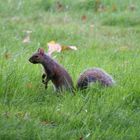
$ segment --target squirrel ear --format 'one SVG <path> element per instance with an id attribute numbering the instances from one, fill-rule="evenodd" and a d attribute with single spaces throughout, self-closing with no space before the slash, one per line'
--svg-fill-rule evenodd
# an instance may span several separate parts
<path id="1" fill-rule="evenodd" d="M 44 53 L 44 49 L 43 48 L 39 48 L 38 50 L 38 54 L 39 52 L 42 56 Z"/>

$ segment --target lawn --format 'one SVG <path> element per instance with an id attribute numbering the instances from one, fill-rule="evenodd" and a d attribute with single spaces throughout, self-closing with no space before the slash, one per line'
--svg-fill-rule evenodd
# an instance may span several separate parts
<path id="1" fill-rule="evenodd" d="M 140 50 L 140 0 L 79 0 L 76 1 L 70 0 L 0 0 L 0 140 L 59 140 L 140 140 Z M 50 81 L 47 91 L 41 81 L 42 70 L 41 65 L 34 65 L 29 63 L 28 59 L 39 47 L 43 47 L 47 51 L 47 43 L 53 40 L 63 45 L 72 45 L 77 47 L 78 51 L 64 51 L 60 53 L 54 53 L 53 56 L 58 62 L 65 67 L 72 77 L 75 86 L 78 78 L 81 72 L 88 68 L 99 67 L 103 69 L 113 76 L 116 82 L 115 87 L 103 88 L 96 84 L 85 91 L 76 91 L 76 96 L 72 96 L 69 92 L 65 92 L 60 96 L 54 91 L 52 83 Z M 23 42 L 29 31 L 30 33 L 30 40 Z"/>

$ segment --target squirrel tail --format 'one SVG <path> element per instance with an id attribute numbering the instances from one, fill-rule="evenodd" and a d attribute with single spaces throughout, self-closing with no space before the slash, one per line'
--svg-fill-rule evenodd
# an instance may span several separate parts
<path id="1" fill-rule="evenodd" d="M 82 74 L 81 73 L 79 79 L 78 77 L 77 86 L 76 84 L 77 89 L 82 89 L 80 90 L 88 88 L 88 86 L 92 83 L 100 82 L 99 83 L 103 86 L 107 86 L 105 87 L 110 86 L 111 86 L 115 84 L 115 82 L 112 77 L 112 76 L 107 73 L 103 70 L 99 68 L 93 68 L 85 70 Z"/>

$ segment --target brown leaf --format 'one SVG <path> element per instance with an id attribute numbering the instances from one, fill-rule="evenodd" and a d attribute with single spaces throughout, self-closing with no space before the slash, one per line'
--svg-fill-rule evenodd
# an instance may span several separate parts
<path id="1" fill-rule="evenodd" d="M 62 46 L 54 41 L 52 41 L 48 43 L 48 54 L 50 55 L 54 52 L 59 52 L 60 54 L 61 51 L 68 50 L 77 50 L 77 47 L 75 46 Z"/>
<path id="2" fill-rule="evenodd" d="M 62 49 L 60 44 L 59 44 L 54 41 L 50 41 L 48 44 L 48 53 L 50 56 L 53 52 L 57 51 L 55 52 L 61 52 Z"/>
<path id="3" fill-rule="evenodd" d="M 87 19 L 86 15 L 83 15 L 81 18 L 81 20 L 85 22 Z"/>
<path id="4" fill-rule="evenodd" d="M 43 125 L 51 125 L 55 126 L 56 125 L 54 121 L 49 121 L 45 120 L 41 122 Z"/>
<path id="5" fill-rule="evenodd" d="M 95 11 L 97 12 L 101 4 L 101 0 L 95 0 Z"/>
<path id="6" fill-rule="evenodd" d="M 11 117 L 10 116 L 10 113 L 8 112 L 3 112 L 5 113 L 1 114 L 7 118 Z"/>
<path id="7" fill-rule="evenodd" d="M 4 58 L 6 59 L 10 59 L 11 57 L 11 55 L 7 50 L 4 54 Z"/>
<path id="8" fill-rule="evenodd" d="M 77 47 L 75 46 L 62 46 L 62 51 L 69 50 L 77 50 Z"/>
<path id="9" fill-rule="evenodd" d="M 102 4 L 100 4 L 98 10 L 98 12 L 105 12 L 106 10 L 105 6 Z"/>
<path id="10" fill-rule="evenodd" d="M 58 11 L 62 11 L 64 8 L 64 6 L 58 1 L 57 0 L 56 6 Z"/>
<path id="11" fill-rule="evenodd" d="M 136 6 L 132 4 L 129 6 L 129 10 L 131 11 L 135 11 L 136 10 Z"/>
<path id="12" fill-rule="evenodd" d="M 112 6 L 112 10 L 113 12 L 117 11 L 117 7 L 114 3 Z"/>

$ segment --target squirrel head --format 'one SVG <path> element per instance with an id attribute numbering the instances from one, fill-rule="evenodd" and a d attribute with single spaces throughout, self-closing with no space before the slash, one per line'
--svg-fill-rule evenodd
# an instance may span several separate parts
<path id="1" fill-rule="evenodd" d="M 39 48 L 37 52 L 32 55 L 29 59 L 30 62 L 34 64 L 42 63 L 43 62 L 45 53 L 43 48 Z"/>

